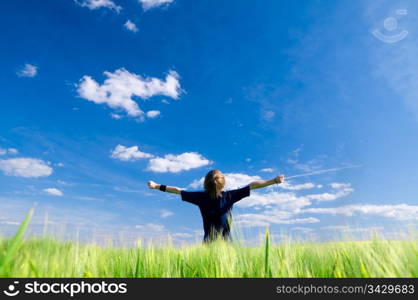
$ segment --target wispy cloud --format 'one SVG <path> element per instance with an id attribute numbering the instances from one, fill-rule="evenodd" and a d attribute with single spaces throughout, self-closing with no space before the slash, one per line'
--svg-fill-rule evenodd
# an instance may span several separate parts
<path id="1" fill-rule="evenodd" d="M 10 154 L 15 155 L 13 154 L 18 154 L 18 150 L 14 148 L 0 148 L 0 155 L 5 155 Z"/>
<path id="2" fill-rule="evenodd" d="M 165 81 L 155 78 L 143 77 L 130 72 L 122 68 L 113 72 L 103 72 L 107 79 L 101 85 L 91 77 L 86 75 L 81 79 L 77 90 L 80 97 L 97 104 L 105 104 L 114 109 L 125 111 L 129 117 L 144 117 L 144 113 L 139 106 L 132 98 L 137 97 L 144 100 L 157 95 L 162 95 L 176 99 L 180 96 L 181 90 L 179 80 L 179 75 L 174 71 L 170 71 L 166 76 Z"/>
<path id="3" fill-rule="evenodd" d="M 303 213 L 324 214 L 351 216 L 353 216 L 358 214 L 362 215 L 377 216 L 395 219 L 400 220 L 418 220 L 418 206 L 404 204 L 390 205 L 374 205 L 361 204 L 357 205 L 350 205 L 338 207 L 326 208 L 310 208 L 304 209 L 299 212 Z"/>
<path id="4" fill-rule="evenodd" d="M 344 197 L 352 193 L 354 190 L 349 183 L 333 183 L 329 185 L 335 190 L 337 190 L 333 193 L 327 193 L 313 194 L 305 196 L 307 199 L 311 200 L 315 200 L 319 202 L 329 201 L 333 201 L 340 198 Z"/>
<path id="5" fill-rule="evenodd" d="M 307 227 L 294 227 L 290 228 L 290 230 L 295 231 L 299 231 L 305 233 L 310 233 L 315 231 L 314 229 Z"/>
<path id="6" fill-rule="evenodd" d="M 137 28 L 136 24 L 129 20 L 127 20 L 124 25 L 125 28 L 130 31 L 135 33 L 138 32 L 138 28 Z"/>
<path id="7" fill-rule="evenodd" d="M 139 0 L 140 4 L 141 3 L 144 10 L 149 10 L 149 9 L 164 5 L 167 5 L 175 1 L 173 0 Z"/>
<path id="8" fill-rule="evenodd" d="M 109 0 L 84 0 L 80 1 L 74 0 L 77 4 L 83 7 L 86 7 L 92 10 L 96 10 L 102 8 L 107 8 L 113 10 L 115 10 L 118 14 L 122 8 L 121 6 L 116 5 L 113 1 Z"/>
<path id="9" fill-rule="evenodd" d="M 164 209 L 160 211 L 160 217 L 162 218 L 166 218 L 171 216 L 175 214 L 171 211 Z"/>
<path id="10" fill-rule="evenodd" d="M 14 158 L 12 159 L 8 159 L 0 160 L 0 169 L 4 174 L 8 176 L 31 177 L 43 177 L 48 176 L 52 174 L 53 170 L 47 163 L 42 160 L 38 159 L 30 158 Z"/>
<path id="11" fill-rule="evenodd" d="M 287 176 L 287 179 L 289 179 L 303 177 L 314 175 L 317 175 L 331 172 L 335 172 L 346 169 L 357 168 L 362 167 L 359 165 L 352 165 L 354 166 L 349 166 L 343 167 L 326 169 L 318 170 L 310 172 L 299 174 L 295 175 Z"/>
<path id="12" fill-rule="evenodd" d="M 161 232 L 165 230 L 165 226 L 161 224 L 150 223 L 146 223 L 146 224 L 139 225 L 135 225 L 135 228 L 141 230 L 139 231 L 148 232 Z"/>
<path id="13" fill-rule="evenodd" d="M 306 224 L 317 223 L 321 221 L 316 218 L 311 217 L 305 218 L 289 218 L 288 216 L 284 216 L 279 213 L 278 214 L 268 213 L 264 213 L 262 214 L 240 214 L 236 219 L 236 225 L 243 227 L 264 227 L 268 226 L 272 224 Z"/>
<path id="14" fill-rule="evenodd" d="M 263 111 L 261 114 L 262 119 L 267 121 L 271 121 L 273 120 L 275 116 L 275 112 L 270 110 L 266 110 L 268 111 Z"/>
<path id="15" fill-rule="evenodd" d="M 292 167 L 296 170 L 308 173 L 317 171 L 318 170 L 322 168 L 322 166 L 318 159 L 313 159 L 303 163 L 298 160 L 299 159 L 293 158 L 291 158 L 286 161 L 290 164 L 294 166 Z"/>
<path id="16" fill-rule="evenodd" d="M 57 196 L 62 196 L 64 195 L 62 191 L 56 188 L 45 188 L 47 189 L 42 190 L 46 193 L 50 195 Z"/>
<path id="17" fill-rule="evenodd" d="M 271 168 L 264 168 L 259 171 L 262 172 L 271 173 L 275 171 L 275 169 Z"/>
<path id="18" fill-rule="evenodd" d="M 189 233 L 177 232 L 179 233 L 174 233 L 170 235 L 175 238 L 185 239 L 189 239 L 194 237 L 196 235 L 194 235 L 190 233 Z"/>
<path id="19" fill-rule="evenodd" d="M 34 77 L 37 75 L 38 71 L 38 67 L 34 65 L 30 64 L 25 64 L 25 66 L 17 72 L 17 75 L 20 77 Z"/>
<path id="20" fill-rule="evenodd" d="M 111 152 L 111 158 L 116 159 L 124 161 L 134 161 L 140 159 L 153 157 L 153 155 L 151 154 L 139 151 L 139 150 L 138 146 L 126 147 L 122 145 L 117 145 Z"/>
<path id="21" fill-rule="evenodd" d="M 321 229 L 326 230 L 338 231 L 347 232 L 376 232 L 381 230 L 384 229 L 384 228 L 380 226 L 362 227 L 355 227 L 347 225 L 332 225 L 330 226 L 325 226 L 321 227 Z"/>
<path id="22" fill-rule="evenodd" d="M 0 225 L 15 226 L 19 226 L 20 224 L 19 222 L 11 221 L 0 221 Z"/>

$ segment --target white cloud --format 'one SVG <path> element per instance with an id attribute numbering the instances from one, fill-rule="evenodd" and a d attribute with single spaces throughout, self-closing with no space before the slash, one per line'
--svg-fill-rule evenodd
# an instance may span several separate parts
<path id="1" fill-rule="evenodd" d="M 349 232 L 374 232 L 379 231 L 383 229 L 384 228 L 379 226 L 363 227 L 354 227 L 346 225 L 334 225 L 332 226 L 325 226 L 321 227 L 321 229 L 326 230 L 331 230 Z"/>
<path id="2" fill-rule="evenodd" d="M 258 213 L 247 213 L 240 215 L 240 224 L 244 226 L 266 226 L 271 223 L 274 224 L 290 224 L 313 223 L 320 222 L 317 218 L 308 217 L 304 218 L 296 218 L 297 215 L 308 211 L 307 207 L 311 206 L 313 201 L 330 201 L 349 195 L 353 190 L 350 184 L 346 183 L 334 183 L 330 185 L 334 191 L 329 193 L 315 194 L 309 194 L 300 196 L 293 192 L 278 192 L 276 187 L 269 187 L 263 190 L 252 191 L 250 196 L 239 201 L 236 205 L 241 208 L 248 209 L 253 208 Z M 293 185 L 287 183 L 280 185 L 285 189 L 297 191 L 304 189 L 308 189 L 316 187 L 314 183 L 308 183 L 297 185 Z"/>
<path id="3" fill-rule="evenodd" d="M 129 20 L 127 20 L 125 24 L 124 25 L 124 26 L 126 29 L 135 33 L 139 30 L 138 29 L 136 25 L 136 24 Z"/>
<path id="4" fill-rule="evenodd" d="M 8 148 L 6 149 L 0 148 L 0 155 L 13 154 L 18 154 L 18 150 L 14 148 Z"/>
<path id="5" fill-rule="evenodd" d="M 202 188 L 203 186 L 204 181 L 204 177 L 200 178 L 199 180 L 195 180 L 191 183 L 189 185 L 190 188 L 195 189 Z"/>
<path id="6" fill-rule="evenodd" d="M 202 156 L 201 154 L 193 152 L 188 152 L 178 155 L 168 154 L 163 157 L 152 158 L 149 162 L 148 166 L 148 170 L 161 173 L 169 172 L 173 173 L 177 173 L 186 170 L 197 168 L 211 164 L 212 162 Z"/>
<path id="7" fill-rule="evenodd" d="M 121 6 L 116 5 L 113 1 L 109 0 L 85 0 L 80 2 L 76 0 L 75 1 L 76 3 L 83 7 L 86 7 L 92 10 L 100 9 L 101 8 L 105 8 L 112 9 L 119 13 L 122 8 Z"/>
<path id="8" fill-rule="evenodd" d="M 350 205 L 338 207 L 326 208 L 310 208 L 299 211 L 302 213 L 312 213 L 338 215 L 353 216 L 359 214 L 364 215 L 368 215 L 377 216 L 401 220 L 418 220 L 418 206 L 409 205 L 405 204 L 399 204 L 397 205 Z"/>
<path id="9" fill-rule="evenodd" d="M 348 188 L 352 185 L 348 183 L 330 183 L 329 185 L 334 189 L 343 189 Z"/>
<path id="10" fill-rule="evenodd" d="M 160 217 L 162 218 L 166 218 L 175 214 L 171 211 L 164 209 L 160 211 Z"/>
<path id="11" fill-rule="evenodd" d="M 84 201 L 99 202 L 103 202 L 103 198 L 100 198 L 88 196 L 78 196 L 74 198 Z"/>
<path id="12" fill-rule="evenodd" d="M 176 99 L 178 98 L 181 91 L 179 80 L 179 75 L 174 71 L 170 71 L 166 76 L 165 81 L 155 78 L 144 78 L 140 76 L 129 72 L 125 68 L 120 68 L 113 73 L 105 71 L 104 74 L 107 78 L 102 85 L 97 82 L 91 77 L 86 75 L 80 81 L 78 85 L 78 93 L 80 97 L 97 104 L 106 104 L 111 108 L 125 111 L 130 117 L 143 117 L 144 113 L 131 97 L 137 97 L 145 100 L 153 96 L 162 95 Z"/>
<path id="13" fill-rule="evenodd" d="M 275 112 L 273 111 L 269 111 L 270 110 L 266 111 L 263 111 L 261 115 L 262 119 L 268 121 L 272 121 L 275 116 Z"/>
<path id="14" fill-rule="evenodd" d="M 152 223 L 146 223 L 148 224 L 140 225 L 135 225 L 135 228 L 145 232 L 161 232 L 165 230 L 165 229 L 164 225 Z"/>
<path id="15" fill-rule="evenodd" d="M 310 167 L 306 167 L 306 170 L 304 166 L 301 170 L 304 169 L 304 171 L 307 171 L 307 173 L 300 174 L 288 176 L 287 178 L 290 179 L 294 178 L 310 176 L 314 175 L 318 175 L 331 172 L 335 172 L 346 169 L 357 168 L 361 167 L 361 165 L 353 165 L 349 166 L 336 168 L 324 169 L 313 171 L 308 171 Z"/>
<path id="16" fill-rule="evenodd" d="M 349 229 L 350 227 L 346 225 L 334 225 L 330 226 L 325 226 L 321 227 L 321 229 L 328 230 L 336 230 L 341 231 Z"/>
<path id="17" fill-rule="evenodd" d="M 297 211 L 303 207 L 310 205 L 314 200 L 318 202 L 331 201 L 347 196 L 354 191 L 350 184 L 345 184 L 338 189 L 333 193 L 310 194 L 301 196 L 297 196 L 294 192 L 284 193 L 276 192 L 271 188 L 267 188 L 267 192 L 257 192 L 255 191 L 251 193 L 250 197 L 244 199 L 237 203 L 238 206 L 245 207 L 276 205 L 284 209 L 292 208 L 293 211 Z M 304 184 L 293 186 L 289 185 L 284 187 L 290 190 L 299 190 L 307 188 L 314 187 L 313 183 Z M 287 206 L 288 202 L 291 206 Z"/>
<path id="18" fill-rule="evenodd" d="M 140 3 L 142 3 L 142 6 L 144 10 L 146 10 L 163 5 L 167 5 L 175 1 L 173 0 L 139 0 Z"/>
<path id="19" fill-rule="evenodd" d="M 17 72 L 17 75 L 20 77 L 34 77 L 36 76 L 38 71 L 38 67 L 34 65 L 30 64 L 25 64 L 25 65 L 22 69 Z"/>
<path id="20" fill-rule="evenodd" d="M 306 227 L 293 227 L 289 229 L 295 231 L 300 231 L 304 233 L 310 233 L 315 231 L 314 229 Z"/>
<path id="21" fill-rule="evenodd" d="M 305 218 L 290 218 L 286 215 L 283 216 L 279 214 L 240 214 L 236 219 L 235 224 L 242 227 L 263 227 L 268 226 L 271 224 L 304 224 L 317 223 L 321 221 L 316 218 L 311 217 Z"/>
<path id="22" fill-rule="evenodd" d="M 289 164 L 297 164 L 298 162 L 298 160 L 289 158 L 290 159 L 288 159 L 285 161 Z"/>
<path id="23" fill-rule="evenodd" d="M 189 233 L 175 233 L 171 235 L 171 236 L 175 238 L 186 239 L 194 237 L 194 235 Z"/>
<path id="24" fill-rule="evenodd" d="M 114 150 L 111 151 L 111 156 L 112 158 L 124 161 L 133 161 L 144 158 L 150 158 L 154 156 L 151 154 L 139 151 L 139 150 L 138 146 L 126 147 L 122 145 L 117 145 Z"/>
<path id="25" fill-rule="evenodd" d="M 160 116 L 160 111 L 156 110 L 150 110 L 152 111 L 148 111 L 146 114 L 148 118 L 154 118 L 158 116 L 159 114 Z"/>
<path id="26" fill-rule="evenodd" d="M 8 148 L 8 153 L 11 154 L 18 154 L 18 150 L 14 148 Z"/>
<path id="27" fill-rule="evenodd" d="M 311 160 L 305 163 L 296 162 L 293 167 L 297 170 L 304 172 L 313 172 L 321 168 L 322 166 L 319 164 L 318 164 L 317 160 Z M 289 163 L 292 160 L 288 160 Z"/>
<path id="28" fill-rule="evenodd" d="M 275 169 L 271 168 L 264 168 L 259 171 L 262 172 L 271 173 L 275 171 Z"/>
<path id="29" fill-rule="evenodd" d="M 332 187 L 332 188 L 338 190 L 334 193 L 329 193 L 313 194 L 305 196 L 307 199 L 311 200 L 315 200 L 319 202 L 326 201 L 333 201 L 339 198 L 340 198 L 344 197 L 352 193 L 354 190 L 349 183 L 333 183 L 329 185 Z"/>
<path id="30" fill-rule="evenodd" d="M 56 188 L 45 188 L 47 189 L 42 190 L 46 193 L 50 195 L 57 196 L 63 196 L 63 192 L 60 190 Z"/>
<path id="31" fill-rule="evenodd" d="M 72 184 L 62 180 L 57 180 L 57 183 L 60 185 L 66 186 L 70 185 L 74 185 Z"/>
<path id="32" fill-rule="evenodd" d="M 351 216 L 360 215 L 391 218 L 404 221 L 407 220 L 418 220 L 418 206 L 402 204 L 396 205 L 351 205 L 338 207 L 324 208 L 316 208 L 310 207 L 314 201 L 318 202 L 327 201 L 333 201 L 351 194 L 354 190 L 350 183 L 341 183 L 335 182 L 328 184 L 332 191 L 325 193 L 315 194 L 297 195 L 294 191 L 322 186 L 311 183 L 307 183 L 298 185 L 282 185 L 283 189 L 294 190 L 291 192 L 279 192 L 268 188 L 263 191 L 252 191 L 250 196 L 239 201 L 236 205 L 242 209 L 254 209 L 255 213 L 243 213 L 236 216 L 237 224 L 244 227 L 259 226 L 267 226 L 270 224 L 292 224 L 315 223 L 319 222 L 320 220 L 311 216 L 300 218 L 295 217 L 300 214 L 325 214 Z M 252 181 L 259 180 L 260 176 L 251 176 L 246 174 L 236 173 L 225 173 L 226 182 L 231 188 L 235 188 L 246 185 Z M 192 188 L 202 188 L 204 179 L 203 177 L 194 181 L 188 186 Z M 349 228 L 350 231 L 360 232 L 360 230 Z M 336 227 L 333 229 L 348 229 L 345 227 Z M 332 227 L 328 227 L 325 229 L 332 229 Z M 366 230 L 371 231 L 371 227 Z"/>
<path id="33" fill-rule="evenodd" d="M 303 163 L 299 161 L 299 155 L 301 150 L 301 146 L 293 151 L 292 152 L 292 157 L 287 159 L 287 163 L 291 164 L 292 165 L 294 169 L 304 172 L 312 172 L 317 170 L 321 168 L 321 157 L 317 158 L 318 159 L 313 159 Z"/>
<path id="34" fill-rule="evenodd" d="M 110 115 L 112 119 L 118 120 L 122 118 L 122 116 L 118 114 L 115 113 L 111 113 Z"/>
<path id="35" fill-rule="evenodd" d="M 319 219 L 311 217 L 297 218 L 296 215 L 301 213 L 315 201 L 331 201 L 346 196 L 354 191 L 349 183 L 331 183 L 332 192 L 319 194 L 310 194 L 299 196 L 294 192 L 319 187 L 311 182 L 295 185 L 287 182 L 278 186 L 281 188 L 292 192 L 279 192 L 277 186 L 271 186 L 264 189 L 256 190 L 251 191 L 250 196 L 243 199 L 235 204 L 242 209 L 252 209 L 257 212 L 243 213 L 238 216 L 238 224 L 245 227 L 250 226 L 266 226 L 269 224 L 291 224 L 314 223 L 319 222 Z M 225 177 L 227 189 L 231 189 L 241 187 L 250 183 L 262 179 L 258 176 L 252 176 L 240 173 L 224 173 Z M 191 188 L 203 188 L 204 176 L 198 180 L 194 180 L 189 186 Z"/>
<path id="36" fill-rule="evenodd" d="M 29 158 L 14 158 L 12 159 L 8 159 L 0 160 L 0 170 L 2 170 L 5 175 L 9 176 L 32 177 L 43 177 L 48 176 L 52 174 L 53 170 L 47 163 L 39 159 Z"/>
<path id="37" fill-rule="evenodd" d="M 250 196 L 241 200 L 237 204 L 237 206 L 244 208 L 254 207 L 259 206 L 268 208 L 268 206 L 273 206 L 278 209 L 289 212 L 294 213 L 299 211 L 303 208 L 312 204 L 311 200 L 306 197 L 302 196 L 298 196 L 292 192 L 287 193 L 271 192 L 267 193 L 263 193 L 252 191 Z"/>
<path id="38" fill-rule="evenodd" d="M 280 188 L 290 190 L 296 190 L 311 189 L 316 187 L 315 184 L 308 182 L 310 183 L 299 184 L 293 185 L 285 181 L 284 183 L 278 185 Z"/>
<path id="39" fill-rule="evenodd" d="M 258 176 L 253 176 L 245 174 L 239 173 L 226 173 L 225 175 L 224 173 L 226 184 L 226 189 L 232 189 L 239 188 L 245 186 L 254 181 L 259 180 L 262 178 Z M 203 185 L 203 181 L 202 179 L 202 183 Z"/>
<path id="40" fill-rule="evenodd" d="M 0 225 L 19 226 L 20 224 L 19 222 L 11 221 L 0 221 Z"/>

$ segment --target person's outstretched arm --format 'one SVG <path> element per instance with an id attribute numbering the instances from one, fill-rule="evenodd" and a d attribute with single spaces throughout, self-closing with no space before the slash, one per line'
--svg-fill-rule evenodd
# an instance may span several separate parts
<path id="1" fill-rule="evenodd" d="M 253 182 L 249 184 L 250 189 L 256 189 L 266 187 L 275 184 L 279 184 L 284 182 L 285 175 L 281 174 L 270 180 L 258 180 Z"/>
<path id="2" fill-rule="evenodd" d="M 179 194 L 181 193 L 181 189 L 177 187 L 171 186 L 165 186 L 165 192 L 167 192 L 175 194 Z M 160 190 L 160 187 L 163 186 L 152 181 L 148 181 L 148 187 L 151 189 L 156 189 Z"/>

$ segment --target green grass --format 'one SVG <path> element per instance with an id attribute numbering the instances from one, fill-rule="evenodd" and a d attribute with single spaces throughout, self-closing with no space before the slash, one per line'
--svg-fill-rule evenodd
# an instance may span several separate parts
<path id="1" fill-rule="evenodd" d="M 176 248 L 168 243 L 165 247 L 150 247 L 125 248 L 103 247 L 72 242 L 58 241 L 52 238 L 37 238 L 24 239 L 23 234 L 30 218 L 28 215 L 13 238 L 0 239 L 0 277 L 173 277 L 341 277 L 418 277 L 418 243 L 414 241 L 393 241 L 377 240 L 357 242 L 353 241 L 346 241 L 327 243 L 285 243 L 279 246 L 271 246 L 267 231 L 264 245 L 257 247 L 245 247 L 241 245 L 222 242 L 216 242 L 209 245 L 198 245 Z"/>

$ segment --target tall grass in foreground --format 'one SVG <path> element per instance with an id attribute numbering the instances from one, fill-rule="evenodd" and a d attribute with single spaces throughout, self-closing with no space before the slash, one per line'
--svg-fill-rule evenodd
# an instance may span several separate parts
<path id="1" fill-rule="evenodd" d="M 378 240 L 358 242 L 348 241 L 325 243 L 285 243 L 279 246 L 272 246 L 267 232 L 264 246 L 251 248 L 219 241 L 208 245 L 198 245 L 176 248 L 168 243 L 166 247 L 155 248 L 151 246 L 126 249 L 80 244 L 76 242 L 57 241 L 52 238 L 31 239 L 23 240 L 23 233 L 31 216 L 28 216 L 23 223 L 14 237 L 0 240 L 0 277 L 418 277 L 418 243 L 414 241 L 392 241 Z"/>

